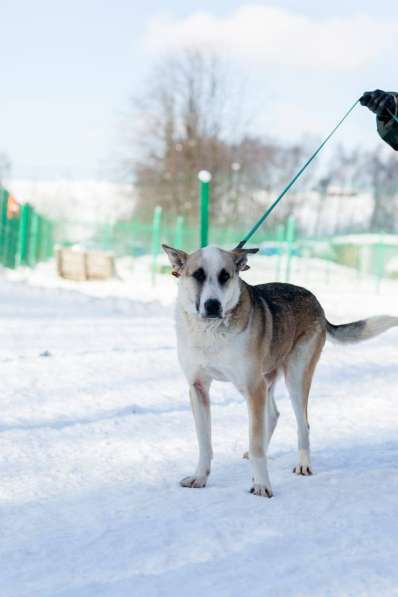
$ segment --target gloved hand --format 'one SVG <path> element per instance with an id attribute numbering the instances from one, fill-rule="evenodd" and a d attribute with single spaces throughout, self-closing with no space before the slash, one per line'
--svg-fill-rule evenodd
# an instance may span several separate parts
<path id="1" fill-rule="evenodd" d="M 360 104 L 367 107 L 376 114 L 378 119 L 386 123 L 391 118 L 391 114 L 396 114 L 397 109 L 396 96 L 398 95 L 393 92 L 386 92 L 378 89 L 372 92 L 365 92 L 360 99 Z"/>

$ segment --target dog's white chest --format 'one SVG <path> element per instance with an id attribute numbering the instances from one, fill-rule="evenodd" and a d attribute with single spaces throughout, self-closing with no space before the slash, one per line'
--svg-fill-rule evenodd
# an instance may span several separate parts
<path id="1" fill-rule="evenodd" d="M 203 373 L 207 376 L 218 381 L 228 381 L 239 384 L 244 373 L 243 369 L 242 356 L 247 341 L 242 335 L 237 335 L 232 331 L 215 323 L 205 326 L 200 323 L 191 325 L 177 324 L 177 330 L 179 359 L 185 373 L 189 378 L 193 378 L 199 373 Z"/>

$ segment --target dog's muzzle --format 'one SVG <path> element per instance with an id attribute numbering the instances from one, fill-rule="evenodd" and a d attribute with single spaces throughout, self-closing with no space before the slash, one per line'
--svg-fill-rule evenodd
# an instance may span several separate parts
<path id="1" fill-rule="evenodd" d="M 210 318 L 221 318 L 222 316 L 222 310 L 220 301 L 216 299 L 209 299 L 204 302 L 205 317 Z"/>

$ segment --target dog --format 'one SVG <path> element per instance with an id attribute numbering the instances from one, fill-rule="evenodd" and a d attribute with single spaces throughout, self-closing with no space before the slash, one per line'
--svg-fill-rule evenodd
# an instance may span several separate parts
<path id="1" fill-rule="evenodd" d="M 240 277 L 240 272 L 248 270 L 248 255 L 259 249 L 237 249 L 229 251 L 210 246 L 190 254 L 166 245 L 162 245 L 170 260 L 173 275 L 178 278 L 178 291 L 175 316 L 176 322 L 178 358 L 187 381 L 199 448 L 199 459 L 194 475 L 183 478 L 180 483 L 183 487 L 198 488 L 205 487 L 210 473 L 212 454 L 209 390 L 212 380 L 231 382 L 247 401 L 249 420 L 249 457 L 252 471 L 253 485 L 250 492 L 258 496 L 273 497 L 267 466 L 267 449 L 278 420 L 279 414 L 274 397 L 275 384 L 280 375 L 284 375 L 297 423 L 298 439 L 298 462 L 292 472 L 301 475 L 312 475 L 307 406 L 312 379 L 327 336 L 338 342 L 345 343 L 358 342 L 375 336 L 398 325 L 398 317 L 378 316 L 342 325 L 334 325 L 328 322 L 317 298 L 307 289 L 287 283 L 269 283 L 251 286 Z"/>

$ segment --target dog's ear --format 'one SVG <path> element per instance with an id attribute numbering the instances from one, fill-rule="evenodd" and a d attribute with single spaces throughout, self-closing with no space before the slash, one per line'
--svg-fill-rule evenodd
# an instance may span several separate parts
<path id="1" fill-rule="evenodd" d="M 250 249 L 236 248 L 231 252 L 235 265 L 237 271 L 245 271 L 251 268 L 248 264 L 248 255 L 257 253 L 259 250 L 258 248 Z"/>
<path id="2" fill-rule="evenodd" d="M 176 277 L 180 277 L 181 274 L 188 257 L 188 254 L 182 250 L 176 249 L 162 243 L 162 247 L 167 254 L 173 269 L 171 273 Z"/>

